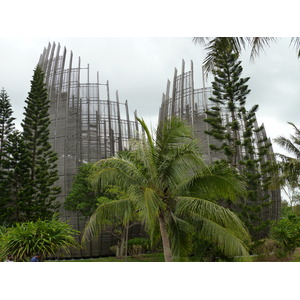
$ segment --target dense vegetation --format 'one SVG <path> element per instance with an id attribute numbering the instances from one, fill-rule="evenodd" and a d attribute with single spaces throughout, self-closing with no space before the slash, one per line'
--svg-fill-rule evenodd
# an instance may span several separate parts
<path id="1" fill-rule="evenodd" d="M 120 153 L 110 158 L 81 166 L 64 204 L 65 209 L 77 212 L 88 221 L 83 233 L 83 244 L 99 232 L 105 230 L 116 236 L 119 243 L 113 248 L 117 256 L 126 259 L 127 255 L 137 256 L 144 252 L 163 252 L 164 261 L 188 260 L 193 261 L 233 261 L 237 255 L 247 259 L 249 253 L 258 254 L 260 259 L 269 260 L 271 252 L 276 260 L 283 260 L 290 256 L 300 244 L 299 176 L 300 172 L 300 130 L 290 122 L 296 133 L 289 138 L 279 137 L 274 140 L 292 155 L 278 155 L 276 166 L 262 160 L 263 155 L 268 152 L 271 145 L 266 140 L 260 139 L 261 147 L 254 148 L 252 131 L 260 132 L 262 128 L 255 128 L 257 105 L 246 110 L 246 98 L 250 91 L 248 87 L 249 78 L 241 78 L 242 68 L 238 58 L 239 47 L 234 46 L 236 40 L 228 38 L 216 38 L 209 43 L 210 51 L 206 64 L 214 73 L 212 104 L 206 120 L 211 127 L 206 133 L 214 137 L 217 142 L 209 147 L 224 154 L 224 159 L 209 165 L 204 164 L 191 129 L 182 121 L 174 118 L 158 125 L 156 132 L 152 134 L 142 119 L 138 119 L 143 129 L 140 141 L 133 141 L 131 151 Z M 62 251 L 67 252 L 73 247 L 80 247 L 74 238 L 80 233 L 75 231 L 65 222 L 60 221 L 57 214 L 59 206 L 55 200 L 61 189 L 57 186 L 57 156 L 49 143 L 49 100 L 42 70 L 37 66 L 34 73 L 26 103 L 21 133 L 15 129 L 13 113 L 7 92 L 2 88 L 0 95 L 0 243 L 1 260 L 8 255 L 14 255 L 16 261 L 26 261 L 33 255 L 39 253 L 46 257 L 58 255 Z M 283 202 L 281 219 L 268 224 L 263 222 L 260 217 L 263 206 L 268 204 L 270 184 L 280 184 L 290 203 Z M 128 229 L 136 223 L 142 224 L 145 231 L 145 238 L 129 240 Z M 221 123 L 221 107 L 227 110 L 229 116 L 227 124 Z M 258 233 L 267 226 L 270 230 L 263 240 Z M 254 248 L 248 232 L 257 240 Z M 243 156 L 238 151 L 239 146 L 245 148 Z M 228 208 L 218 205 L 225 201 Z M 237 134 L 243 127 L 242 138 Z M 270 178 L 274 170 L 277 178 Z M 231 210 L 237 208 L 238 215 Z"/>
<path id="2" fill-rule="evenodd" d="M 194 232 L 210 241 L 227 256 L 231 257 L 236 255 L 247 256 L 248 233 L 240 220 L 233 212 L 218 205 L 215 199 L 228 198 L 233 201 L 244 192 L 243 184 L 226 165 L 220 164 L 213 166 L 206 165 L 201 157 L 197 142 L 193 137 L 192 130 L 181 121 L 175 118 L 160 124 L 157 129 L 156 136 L 152 137 L 146 125 L 143 120 L 138 119 L 145 132 L 144 137 L 135 143 L 134 155 L 127 157 L 117 156 L 99 161 L 95 167 L 95 172 L 92 179 L 95 185 L 104 186 L 108 184 L 116 184 L 126 191 L 125 198 L 111 201 L 99 206 L 90 219 L 84 233 L 84 237 L 92 235 L 101 228 L 102 220 L 117 215 L 124 214 L 124 224 L 136 211 L 148 234 L 152 243 L 161 238 L 165 261 L 172 261 L 176 258 L 187 257 L 191 252 Z"/>
<path id="3" fill-rule="evenodd" d="M 31 82 L 31 89 L 28 95 L 22 125 L 23 131 L 19 132 L 14 129 L 12 111 L 8 97 L 3 89 L 0 96 L 1 129 L 0 130 L 0 182 L 1 186 L 0 195 L 1 202 L 0 213 L 0 223 L 13 224 L 16 222 L 35 221 L 39 219 L 51 219 L 53 215 L 57 210 L 58 206 L 55 202 L 57 194 L 60 192 L 60 188 L 53 186 L 58 179 L 56 166 L 57 156 L 52 150 L 48 140 L 49 138 L 49 108 L 50 104 L 48 99 L 47 90 L 44 81 L 44 74 L 38 66 L 34 71 L 33 78 Z"/>
<path id="4" fill-rule="evenodd" d="M 13 255 L 15 261 L 28 261 L 33 256 L 39 254 L 43 260 L 48 258 L 46 257 L 55 257 L 59 255 L 59 251 L 63 251 L 64 254 L 70 252 L 70 247 L 74 247 L 78 248 L 79 246 L 74 237 L 79 233 L 72 229 L 66 222 L 62 222 L 57 219 L 55 215 L 51 220 L 41 220 L 19 223 L 15 224 L 12 228 L 3 229 L 0 239 L 0 257 L 3 261 L 6 256 Z"/>
<path id="5" fill-rule="evenodd" d="M 31 89 L 28 95 L 22 124 L 23 132 L 15 130 L 13 121 L 11 105 L 8 95 L 4 89 L 0 93 L 0 220 L 1 229 L 0 234 L 0 254 L 2 259 L 7 255 L 13 255 L 16 261 L 26 261 L 33 255 L 39 253 L 46 257 L 61 249 L 68 251 L 69 246 L 78 246 L 73 236 L 77 233 L 67 224 L 60 221 L 55 217 L 58 207 L 56 203 L 56 197 L 61 189 L 54 185 L 58 178 L 56 166 L 57 156 L 52 150 L 49 141 L 49 104 L 46 86 L 44 82 L 44 74 L 40 67 L 36 67 L 31 84 Z"/>

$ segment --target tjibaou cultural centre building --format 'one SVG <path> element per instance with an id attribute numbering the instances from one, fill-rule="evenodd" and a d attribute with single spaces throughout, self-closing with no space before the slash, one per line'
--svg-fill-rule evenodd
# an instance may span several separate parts
<path id="1" fill-rule="evenodd" d="M 119 98 L 118 91 L 111 93 L 108 81 L 99 80 L 99 74 L 90 74 L 89 65 L 82 67 L 80 58 L 74 59 L 72 52 L 68 53 L 66 49 L 54 43 L 46 47 L 41 55 L 38 63 L 45 73 L 45 81 L 47 85 L 50 104 L 50 142 L 54 150 L 58 155 L 58 169 L 59 179 L 58 184 L 62 189 L 58 199 L 62 204 L 71 187 L 73 179 L 77 173 L 80 165 L 89 162 L 94 162 L 112 156 L 119 151 L 129 149 L 129 141 L 133 138 L 138 138 L 139 127 L 136 118 L 136 113 L 130 117 L 127 99 L 124 103 Z M 177 74 L 176 68 L 172 85 L 168 80 L 167 90 L 163 97 L 161 108 L 157 108 L 159 115 L 159 121 L 171 116 L 178 116 L 188 121 L 201 141 L 204 158 L 207 162 L 211 162 L 215 159 L 209 151 L 209 137 L 204 133 L 207 125 L 204 121 L 207 102 L 211 90 L 207 88 L 194 89 L 194 78 L 192 64 L 190 71 L 185 72 L 184 61 L 181 74 Z M 116 241 L 109 233 L 102 233 L 97 240 L 92 242 L 84 249 L 72 251 L 70 257 L 93 257 L 110 254 L 110 248 Z M 64 210 L 62 205 L 61 212 L 62 218 L 66 220 L 77 230 L 82 230 L 86 224 L 86 219 L 73 212 Z M 265 218 L 278 219 L 280 206 L 280 191 L 271 191 L 272 203 L 265 214 Z M 132 235 L 139 234 L 137 229 Z"/>

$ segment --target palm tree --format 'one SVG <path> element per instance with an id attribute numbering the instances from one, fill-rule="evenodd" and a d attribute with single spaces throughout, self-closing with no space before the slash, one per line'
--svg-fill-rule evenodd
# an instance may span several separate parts
<path id="1" fill-rule="evenodd" d="M 297 190 L 299 187 L 300 163 L 300 131 L 294 123 L 288 122 L 295 130 L 295 135 L 290 135 L 290 139 L 283 136 L 280 136 L 274 139 L 274 141 L 289 153 L 292 155 L 290 156 L 277 153 L 276 155 L 281 159 L 278 165 L 281 172 L 280 180 L 282 185 L 284 185 L 283 189 L 286 194 L 290 199 L 292 204 L 294 196 L 298 194 Z"/>
<path id="2" fill-rule="evenodd" d="M 290 139 L 287 138 L 283 136 L 280 136 L 274 139 L 275 142 L 292 155 L 292 156 L 285 155 L 277 153 L 276 155 L 280 158 L 283 164 L 286 168 L 286 171 L 290 171 L 289 172 L 291 176 L 293 175 L 295 178 L 298 176 L 300 169 L 300 131 L 297 127 L 296 125 L 291 122 L 287 122 L 293 127 L 295 131 L 295 135 L 290 135 Z"/>
<path id="3" fill-rule="evenodd" d="M 251 51 L 250 60 L 254 60 L 259 54 L 261 50 L 263 50 L 265 46 L 269 46 L 271 42 L 276 42 L 279 38 L 271 37 L 194 37 L 193 40 L 194 44 L 198 43 L 204 46 L 207 53 L 203 66 L 206 74 L 210 72 L 214 69 L 214 64 L 216 53 L 230 47 L 234 53 L 240 54 L 244 50 L 245 50 L 247 45 L 251 47 Z M 296 37 L 291 39 L 290 44 L 293 44 L 297 52 L 298 59 L 300 56 L 300 37 Z"/>
<path id="4" fill-rule="evenodd" d="M 237 199 L 244 191 L 244 186 L 227 166 L 220 164 L 210 167 L 204 163 L 199 152 L 197 141 L 193 137 L 192 130 L 183 121 L 176 119 L 171 119 L 158 126 L 155 140 L 151 135 L 148 128 L 143 120 L 137 118 L 143 129 L 143 138 L 135 143 L 135 150 L 131 156 L 125 158 L 119 155 L 99 161 L 95 166 L 96 170 L 92 178 L 93 184 L 102 187 L 108 184 L 118 185 L 127 192 L 128 198 L 114 201 L 107 205 L 98 207 L 87 224 L 83 233 L 84 239 L 93 235 L 102 217 L 108 217 L 125 211 L 128 216 L 135 212 L 137 213 L 152 241 L 161 237 L 165 261 L 173 261 L 175 256 L 182 257 L 187 255 L 191 248 L 191 239 L 193 230 L 195 230 L 210 240 L 225 254 L 231 257 L 235 255 L 248 256 L 246 244 L 249 240 L 249 234 L 240 220 L 233 212 L 216 204 L 213 200 L 224 198 Z"/>

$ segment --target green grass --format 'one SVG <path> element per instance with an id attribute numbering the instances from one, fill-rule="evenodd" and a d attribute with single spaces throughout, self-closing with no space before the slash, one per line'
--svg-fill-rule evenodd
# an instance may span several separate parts
<path id="1" fill-rule="evenodd" d="M 159 253 L 155 254 L 144 254 L 136 257 L 132 257 L 128 256 L 127 258 L 127 262 L 163 262 L 164 260 L 163 253 Z M 47 262 L 123 262 L 126 260 L 122 259 L 118 259 L 115 257 L 100 257 L 102 258 L 85 259 L 81 259 L 61 260 L 50 260 Z"/>
<path id="2" fill-rule="evenodd" d="M 300 248 L 296 248 L 296 249 L 292 255 L 282 259 L 277 259 L 274 254 L 268 258 L 264 260 L 255 260 L 253 261 L 258 261 L 265 262 L 263 261 L 274 262 L 300 262 Z"/>
<path id="3" fill-rule="evenodd" d="M 149 254 L 142 254 L 138 256 L 134 257 L 128 256 L 126 261 L 129 262 L 164 262 L 164 257 L 163 253 L 153 253 Z M 50 260 L 47 262 L 125 262 L 125 259 L 118 259 L 115 257 L 99 257 L 101 258 L 81 259 L 76 259 L 56 260 Z M 189 257 L 191 258 L 185 258 L 187 259 L 182 258 L 179 260 L 174 259 L 174 261 L 191 262 L 198 262 L 197 258 L 193 257 Z M 243 261 L 242 257 L 241 259 L 236 259 L 236 261 Z M 300 258 L 300 252 L 299 254 L 299 260 Z"/>
<path id="4" fill-rule="evenodd" d="M 290 261 L 295 262 L 300 262 L 300 248 L 297 248 L 293 254 L 292 256 L 292 260 Z"/>
<path id="5" fill-rule="evenodd" d="M 127 262 L 164 262 L 164 258 L 163 253 L 154 253 L 149 254 L 143 254 L 136 257 L 127 256 Z M 118 259 L 115 257 L 99 257 L 101 258 L 85 259 L 80 259 L 60 260 L 50 260 L 47 262 L 123 262 L 126 260 L 122 259 Z M 297 248 L 289 261 L 294 262 L 300 262 L 300 248 Z M 252 261 L 256 261 L 254 257 Z M 194 261 L 192 258 L 190 261 Z"/>

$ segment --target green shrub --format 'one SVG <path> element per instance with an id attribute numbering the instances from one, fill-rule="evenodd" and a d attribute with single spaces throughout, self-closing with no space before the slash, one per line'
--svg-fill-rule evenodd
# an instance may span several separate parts
<path id="1" fill-rule="evenodd" d="M 149 240 L 148 240 L 144 238 L 133 238 L 135 239 L 130 239 L 128 242 L 128 254 L 131 256 L 137 256 L 148 251 L 150 247 L 149 246 Z"/>
<path id="2" fill-rule="evenodd" d="M 276 252 L 275 253 L 277 258 L 281 259 L 285 258 L 289 256 L 293 253 L 296 248 L 300 246 L 300 218 L 295 215 L 291 215 L 286 218 L 284 218 L 273 224 L 271 228 L 270 235 L 276 242 L 277 244 Z"/>
<path id="3" fill-rule="evenodd" d="M 80 233 L 72 229 L 68 223 L 59 221 L 55 216 L 52 220 L 39 220 L 35 222 L 17 223 L 14 227 L 9 228 L 1 234 L 0 240 L 1 258 L 2 260 L 9 255 L 13 255 L 16 261 L 28 261 L 29 258 L 38 253 L 44 258 L 55 255 L 60 250 L 65 251 L 67 254 L 70 250 L 69 247 L 79 247 L 79 245 L 76 241 L 74 236 Z"/>
<path id="4" fill-rule="evenodd" d="M 258 261 L 269 261 L 274 259 L 275 254 L 277 250 L 278 244 L 274 239 L 268 238 L 267 239 L 259 240 L 255 246 L 253 250 L 253 253 L 256 255 L 255 260 Z"/>

